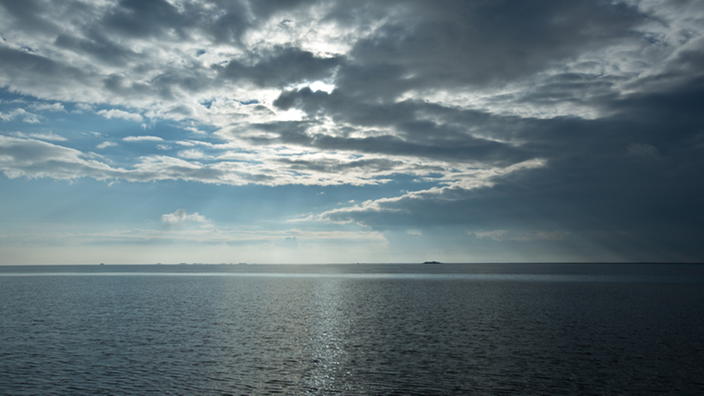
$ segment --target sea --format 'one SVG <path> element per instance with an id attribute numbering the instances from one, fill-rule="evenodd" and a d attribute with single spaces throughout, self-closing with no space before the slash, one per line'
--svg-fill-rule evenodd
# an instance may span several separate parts
<path id="1" fill-rule="evenodd" d="M 704 264 L 548 264 L 427 264 L 271 265 L 130 265 L 0 266 L 0 395 L 559 395 L 704 395 Z"/>

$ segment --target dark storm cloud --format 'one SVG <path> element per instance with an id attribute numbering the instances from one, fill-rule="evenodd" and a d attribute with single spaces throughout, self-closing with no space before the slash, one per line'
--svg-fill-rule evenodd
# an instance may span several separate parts
<path id="1" fill-rule="evenodd" d="M 615 100 L 602 103 L 605 108 L 618 114 L 623 118 L 638 119 L 665 124 L 664 126 L 687 124 L 688 129 L 678 129 L 685 133 L 691 128 L 701 127 L 704 117 L 701 111 L 701 107 L 704 102 L 704 75 L 700 75 L 677 84 L 671 84 L 656 92 L 637 93 Z M 659 134 L 659 138 L 668 139 L 672 137 L 671 132 Z M 704 72 L 704 65 L 701 71 Z"/>
<path id="2" fill-rule="evenodd" d="M 453 1 L 400 3 L 397 18 L 391 17 L 389 22 L 371 36 L 357 42 L 350 55 L 362 68 L 342 69 L 340 77 L 340 87 L 348 91 L 380 94 L 376 84 L 387 87 L 390 76 L 396 84 L 435 88 L 442 86 L 501 84 L 539 72 L 559 61 L 576 56 L 585 50 L 601 47 L 632 34 L 632 29 L 644 20 L 644 16 L 626 5 L 595 1 L 554 1 L 525 2 L 507 1 L 479 2 L 459 2 Z"/>
<path id="3" fill-rule="evenodd" d="M 0 47 L 0 54 L 3 60 L 3 68 L 7 74 L 14 73 L 21 71 L 28 70 L 31 72 L 40 74 L 43 73 L 60 74 L 65 70 L 71 70 L 48 58 L 31 53 L 31 52 L 7 48 L 8 47 Z M 76 74 L 80 71 L 75 70 Z"/>
<path id="4" fill-rule="evenodd" d="M 284 122 L 285 123 L 258 125 L 260 129 L 278 134 L 277 138 L 248 138 L 255 144 L 264 145 L 281 143 L 291 145 L 296 145 L 326 151 L 341 151 L 376 154 L 383 154 L 391 156 L 404 156 L 449 161 L 463 161 L 470 162 L 477 161 L 499 165 L 515 163 L 530 158 L 524 150 L 509 145 L 483 139 L 478 139 L 465 134 L 462 138 L 447 138 L 444 134 L 443 127 L 426 122 L 409 122 L 399 126 L 403 129 L 403 136 L 419 135 L 412 140 L 393 135 L 383 135 L 357 138 L 353 137 L 333 136 L 308 132 L 305 124 Z M 446 135 L 458 135 L 453 131 Z"/>
<path id="5" fill-rule="evenodd" d="M 614 96 L 613 90 L 614 84 L 618 83 L 619 79 L 584 73 L 564 73 L 548 77 L 524 92 L 514 94 L 509 97 L 503 97 L 495 98 L 493 102 L 497 104 L 508 99 L 516 103 L 523 104 L 547 106 L 569 104 L 589 106 L 609 99 Z"/>
<path id="6" fill-rule="evenodd" d="M 245 2 L 231 1 L 207 1 L 202 4 L 188 2 L 180 3 L 178 8 L 168 2 L 161 0 L 144 1 L 138 0 L 122 0 L 113 11 L 100 21 L 99 25 L 116 34 L 135 37 L 157 37 L 175 32 L 180 38 L 185 39 L 194 33 L 204 34 L 215 42 L 241 45 L 240 41 L 244 33 L 254 25 L 248 19 L 248 10 Z M 260 13 L 265 13 L 264 18 L 272 12 L 264 5 L 253 8 Z"/>
<path id="7" fill-rule="evenodd" d="M 311 133 L 301 129 L 301 123 L 296 123 L 296 128 L 287 128 L 285 123 L 258 126 L 268 131 L 279 133 L 278 141 L 290 144 L 299 144 L 326 150 L 345 150 L 392 155 L 421 157 L 452 161 L 478 161 L 500 165 L 506 165 L 527 160 L 535 154 L 516 145 L 476 137 L 473 133 L 478 132 L 509 140 L 517 136 L 516 123 L 520 121 L 515 117 L 498 117 L 472 110 L 461 110 L 415 101 L 407 101 L 385 104 L 372 104 L 348 97 L 336 90 L 330 94 L 320 91 L 313 92 L 308 87 L 297 91 L 284 92 L 272 103 L 278 108 L 286 110 L 294 107 L 303 110 L 312 117 L 321 112 L 338 123 L 367 128 L 379 128 L 374 136 L 364 137 L 334 136 Z M 390 127 L 391 131 L 381 132 Z M 346 133 L 354 132 L 354 127 Z"/>
<path id="8" fill-rule="evenodd" d="M 0 70 L 0 75 L 4 80 L 9 81 L 21 91 L 28 91 L 36 89 L 44 91 L 56 92 L 59 98 L 65 81 L 71 81 L 78 85 L 90 85 L 96 76 L 92 73 L 88 73 L 76 67 L 59 62 L 44 56 L 25 51 L 0 46 L 0 59 L 2 59 L 2 66 Z"/>
<path id="9" fill-rule="evenodd" d="M 124 0 L 98 24 L 108 30 L 121 35 L 136 37 L 156 37 L 176 32 L 179 37 L 185 39 L 194 33 L 202 34 L 217 43 L 224 43 L 234 45 L 241 45 L 241 39 L 248 29 L 256 26 L 256 21 L 250 20 L 248 7 L 246 2 L 219 0 L 213 1 L 206 1 L 201 4 L 186 2 L 180 3 L 178 8 L 163 0 L 142 1 L 138 0 Z M 278 4 L 274 0 L 250 3 L 249 7 L 260 20 L 265 20 L 277 9 L 293 8 L 302 1 L 291 1 L 284 4 Z"/>
<path id="10" fill-rule="evenodd" d="M 507 175 L 491 188 L 472 189 L 448 188 L 439 193 L 428 192 L 380 201 L 375 205 L 325 214 L 330 221 L 358 221 L 379 231 L 417 227 L 457 227 L 470 231 L 495 230 L 529 230 L 570 231 L 574 237 L 635 260 L 652 261 L 682 260 L 695 261 L 704 258 L 704 249 L 698 241 L 704 239 L 704 185 L 698 181 L 704 171 L 704 118 L 699 110 L 704 103 L 704 84 L 698 83 L 660 94 L 640 95 L 610 102 L 618 114 L 597 120 L 566 118 L 527 121 L 517 124 L 518 136 L 526 139 L 523 149 L 547 160 L 548 167 Z"/>
<path id="11" fill-rule="evenodd" d="M 697 241 L 704 239 L 703 184 L 696 181 L 704 171 L 704 118 L 700 111 L 704 104 L 703 53 L 700 49 L 680 52 L 662 72 L 640 80 L 646 90 L 625 95 L 614 94 L 613 87 L 624 80 L 620 77 L 578 73 L 565 73 L 538 80 L 532 89 L 504 99 L 519 103 L 563 105 L 568 102 L 594 106 L 609 116 L 593 120 L 570 117 L 546 119 L 524 118 L 430 106 L 421 113 L 439 115 L 446 124 L 462 123 L 480 130 L 490 129 L 491 135 L 523 142 L 516 151 L 547 160 L 548 167 L 504 176 L 494 187 L 468 190 L 457 187 L 378 201 L 371 205 L 326 213 L 323 217 L 333 221 L 355 221 L 379 230 L 406 229 L 416 227 L 456 227 L 470 231 L 493 230 L 567 230 L 577 239 L 601 246 L 619 256 L 645 261 L 662 260 L 702 260 L 704 250 Z M 403 128 L 403 115 L 421 114 L 420 106 L 395 113 L 383 104 L 377 107 L 381 116 L 375 117 L 376 111 L 359 111 L 369 117 L 355 115 L 369 97 L 389 99 L 422 82 L 416 81 L 422 75 L 440 85 L 446 77 L 455 84 L 481 85 L 527 77 L 555 60 L 573 55 L 587 47 L 594 46 L 627 33 L 641 17 L 630 9 L 622 8 L 608 15 L 606 29 L 588 34 L 579 30 L 591 23 L 575 21 L 576 30 L 555 39 L 552 32 L 546 42 L 539 33 L 519 39 L 509 39 L 483 62 L 467 62 L 465 71 L 442 65 L 443 50 L 429 51 L 419 42 L 414 50 L 394 46 L 393 41 L 408 33 L 402 29 L 386 32 L 379 42 L 368 42 L 357 45 L 353 60 L 374 61 L 366 69 L 371 76 L 378 70 L 378 80 L 368 79 L 362 84 L 345 84 L 345 76 L 363 76 L 365 66 L 344 66 L 340 71 L 341 83 L 332 95 L 303 91 L 283 93 L 274 104 L 281 108 L 298 107 L 311 115 L 322 110 L 344 121 L 364 125 L 392 125 L 405 137 L 411 130 Z M 530 54 L 515 56 L 509 53 L 521 43 L 527 51 L 537 45 L 534 60 Z M 426 143 L 433 142 L 434 128 L 416 128 L 426 134 Z M 515 70 L 491 62 L 503 62 L 512 59 Z M 428 63 L 439 62 L 425 68 L 421 57 L 430 53 Z M 413 52 L 417 58 L 404 59 L 404 51 Z M 377 94 L 374 85 L 388 88 Z M 481 55 L 482 48 L 466 52 Z M 542 18 L 525 18 L 538 24 Z M 505 157 L 517 162 L 525 157 Z M 558 40 L 554 48 L 549 48 L 551 40 Z M 378 49 L 379 55 L 373 59 L 370 54 Z M 570 40 L 579 45 L 569 49 Z M 546 25 L 536 31 L 555 28 Z M 491 33 L 492 28 L 477 30 Z"/>
<path id="12" fill-rule="evenodd" d="M 193 22 L 168 2 L 163 0 L 152 0 L 148 1 L 134 0 L 121 0 L 112 12 L 105 17 L 102 22 L 109 30 L 113 30 L 123 35 L 137 37 L 148 37 L 156 35 L 163 34 L 169 30 L 177 32 L 181 37 L 185 37 L 184 29 L 188 28 Z"/>
<path id="13" fill-rule="evenodd" d="M 311 4 L 320 3 L 320 1 L 316 0 L 262 0 L 258 1 L 253 1 L 249 3 L 251 8 L 255 15 L 262 19 L 265 19 L 271 16 L 275 13 L 279 13 L 284 14 L 298 7 Z"/>
<path id="14" fill-rule="evenodd" d="M 135 59 L 139 54 L 131 50 L 113 42 L 107 39 L 101 34 L 92 35 L 92 39 L 84 39 L 64 34 L 59 34 L 55 40 L 55 44 L 60 47 L 87 54 L 106 63 L 120 65 L 125 65 L 127 61 Z"/>
<path id="15" fill-rule="evenodd" d="M 336 90 L 329 94 L 305 89 L 283 93 L 273 104 L 282 109 L 299 108 L 311 116 L 321 113 L 355 126 L 394 127 L 395 135 L 353 139 L 327 136 L 303 138 L 300 129 L 291 133 L 296 142 L 327 149 L 349 149 L 396 155 L 432 156 L 458 160 L 476 159 L 490 163 L 491 152 L 506 165 L 532 157 L 546 159 L 548 167 L 503 176 L 493 187 L 467 190 L 458 187 L 378 201 L 373 205 L 326 213 L 325 218 L 334 221 L 356 221 L 381 231 L 417 227 L 460 227 L 467 230 L 569 230 L 583 239 L 619 254 L 643 260 L 701 260 L 704 251 L 696 241 L 704 238 L 704 216 L 698 208 L 704 207 L 702 184 L 695 182 L 704 171 L 702 107 L 704 103 L 702 79 L 704 64 L 701 49 L 680 52 L 662 71 L 639 81 L 646 91 L 619 96 L 614 90 L 625 78 L 597 73 L 564 73 L 535 79 L 532 87 L 502 100 L 533 105 L 589 105 L 611 115 L 593 120 L 570 117 L 544 119 L 500 115 L 408 102 L 382 103 L 415 88 L 446 86 L 484 86 L 528 78 L 558 62 L 621 39 L 628 39 L 646 18 L 632 8 L 597 2 L 546 2 L 513 4 L 495 1 L 459 9 L 436 3 L 422 17 L 389 24 L 355 46 L 348 61 L 339 69 Z M 466 133 L 470 130 L 521 144 L 472 145 L 473 137 Z M 430 115 L 441 121 L 435 123 L 421 119 Z M 452 143 L 447 148 L 437 142 Z"/>
<path id="16" fill-rule="evenodd" d="M 325 173 L 333 173 L 344 172 L 350 170 L 368 171 L 374 173 L 393 170 L 403 164 L 401 161 L 394 161 L 386 159 L 372 159 L 358 160 L 347 162 L 342 162 L 335 160 L 299 160 L 283 158 L 276 160 L 287 165 L 289 169 L 298 170 L 312 170 Z"/>
<path id="17" fill-rule="evenodd" d="M 24 30 L 46 33 L 52 33 L 59 30 L 55 22 L 43 15 L 49 5 L 47 2 L 39 0 L 28 0 L 24 1 L 6 0 L 0 0 L 0 10 L 4 9 L 9 14 L 18 22 L 17 26 Z"/>
<path id="18" fill-rule="evenodd" d="M 302 81 L 313 81 L 331 77 L 334 68 L 340 64 L 342 60 L 340 57 L 324 58 L 317 57 L 310 52 L 301 50 L 297 48 L 285 48 L 277 47 L 265 54 L 264 58 L 252 65 L 247 65 L 237 60 L 232 60 L 225 66 L 214 65 L 213 68 L 219 71 L 221 76 L 226 79 L 248 81 L 263 87 L 269 86 L 280 87 L 285 87 L 286 85 Z"/>

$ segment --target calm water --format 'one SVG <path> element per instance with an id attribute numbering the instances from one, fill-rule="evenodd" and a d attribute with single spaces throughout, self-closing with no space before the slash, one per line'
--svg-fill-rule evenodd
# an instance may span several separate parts
<path id="1" fill-rule="evenodd" d="M 704 394 L 704 265 L 494 265 L 181 266 L 118 266 L 0 267 L 0 394 L 160 394 L 374 394 Z"/>

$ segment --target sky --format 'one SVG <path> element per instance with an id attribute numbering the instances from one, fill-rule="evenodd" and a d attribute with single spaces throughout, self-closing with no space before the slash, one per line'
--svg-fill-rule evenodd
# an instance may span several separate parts
<path id="1" fill-rule="evenodd" d="M 550 262 L 704 262 L 704 2 L 680 0 L 401 1 L 211 0 L 0 0 L 0 264 L 283 263 Z"/>

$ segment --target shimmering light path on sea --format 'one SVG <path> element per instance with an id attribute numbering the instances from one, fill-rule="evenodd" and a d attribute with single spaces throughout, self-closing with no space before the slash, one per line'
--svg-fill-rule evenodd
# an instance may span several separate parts
<path id="1" fill-rule="evenodd" d="M 704 324 L 703 266 L 477 265 L 400 266 L 380 265 L 321 266 L 184 266 L 0 267 L 0 390 L 5 394 L 552 394 L 596 394 L 637 393 L 694 394 L 704 391 L 704 342 L 701 337 Z"/>

